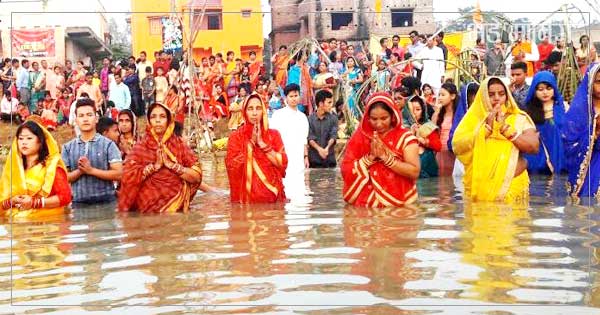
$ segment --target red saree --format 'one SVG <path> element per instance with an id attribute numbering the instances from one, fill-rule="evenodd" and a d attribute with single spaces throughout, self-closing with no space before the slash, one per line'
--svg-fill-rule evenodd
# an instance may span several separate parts
<path id="1" fill-rule="evenodd" d="M 228 117 L 229 115 L 228 111 L 229 105 L 228 97 L 226 92 L 222 92 L 221 94 L 216 97 L 211 97 L 210 104 L 211 111 L 216 119 L 219 119 L 223 117 Z"/>
<path id="2" fill-rule="evenodd" d="M 380 136 L 389 151 L 402 161 L 404 148 L 411 144 L 418 144 L 417 139 L 407 130 L 402 128 L 398 122 L 402 121 L 399 114 L 393 106 L 393 100 L 385 93 L 376 93 L 370 100 L 358 130 L 356 130 L 348 143 L 341 167 L 342 176 L 344 181 L 343 196 L 344 200 L 352 205 L 377 208 L 398 207 L 414 202 L 417 198 L 416 180 L 409 179 L 395 173 L 378 160 L 369 167 L 364 158 L 370 151 L 373 129 L 370 124 L 368 115 L 369 109 L 374 103 L 383 102 L 395 112 L 392 121 L 392 128 L 385 134 Z"/>
<path id="3" fill-rule="evenodd" d="M 260 74 L 262 70 L 263 66 L 263 63 L 257 60 L 257 61 L 252 62 L 249 66 L 249 72 L 251 80 L 251 84 L 252 90 L 255 90 L 259 80 Z"/>
<path id="4" fill-rule="evenodd" d="M 148 164 L 155 163 L 157 151 L 160 145 L 172 162 L 178 163 L 187 168 L 191 168 L 202 175 L 201 165 L 193 151 L 186 145 L 182 139 L 173 134 L 174 124 L 171 116 L 171 123 L 160 141 L 151 128 L 147 126 L 146 136 L 137 142 L 125 160 L 121 185 L 118 195 L 118 210 L 123 212 L 132 211 L 161 213 L 168 212 L 188 211 L 190 203 L 200 184 L 191 184 L 182 179 L 174 172 L 164 167 L 144 179 L 143 170 Z"/>
<path id="5" fill-rule="evenodd" d="M 287 158 L 281 137 L 278 131 L 268 128 L 267 110 L 265 104 L 257 94 L 253 94 L 245 100 L 242 110 L 246 123 L 230 135 L 225 162 L 229 178 L 231 201 L 239 203 L 269 203 L 286 201 L 282 180 L 285 175 L 285 170 L 287 166 Z M 278 167 L 269 161 L 265 153 L 251 143 L 254 125 L 250 124 L 246 116 L 246 106 L 251 98 L 256 98 L 260 100 L 263 108 L 262 129 L 264 141 L 275 151 L 282 166 Z"/>
<path id="6" fill-rule="evenodd" d="M 175 114 L 175 121 L 180 123 L 183 124 L 185 119 L 185 113 L 183 109 L 183 106 L 179 106 L 184 102 L 178 94 L 174 94 L 168 93 L 165 99 L 165 103 L 167 107 L 171 110 L 171 112 Z"/>

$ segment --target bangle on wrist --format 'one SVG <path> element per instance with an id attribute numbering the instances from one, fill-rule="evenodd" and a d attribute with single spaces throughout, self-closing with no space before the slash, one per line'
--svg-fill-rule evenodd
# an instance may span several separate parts
<path id="1" fill-rule="evenodd" d="M 374 164 L 374 160 L 370 158 L 369 154 L 368 154 L 364 156 L 363 156 L 362 160 L 365 165 L 367 168 L 373 165 Z"/>
<path id="2" fill-rule="evenodd" d="M 274 150 L 273 149 L 271 146 L 267 145 L 263 147 L 260 147 L 260 148 L 264 153 L 268 153 Z"/>
<path id="3" fill-rule="evenodd" d="M 185 171 L 183 166 L 180 164 L 174 164 L 173 168 L 172 170 L 178 175 L 183 175 Z"/>
<path id="4" fill-rule="evenodd" d="M 514 142 L 522 133 L 519 131 L 518 131 L 513 134 L 513 135 L 508 138 L 509 141 Z"/>
<path id="5" fill-rule="evenodd" d="M 510 138 L 514 136 L 517 132 L 517 130 L 511 126 L 507 127 L 509 128 L 504 128 L 506 129 L 502 132 L 501 132 L 503 136 L 507 137 L 505 138 Z"/>
<path id="6" fill-rule="evenodd" d="M 384 165 L 388 167 L 392 167 L 395 163 L 396 160 L 394 156 L 390 154 L 385 160 Z"/>

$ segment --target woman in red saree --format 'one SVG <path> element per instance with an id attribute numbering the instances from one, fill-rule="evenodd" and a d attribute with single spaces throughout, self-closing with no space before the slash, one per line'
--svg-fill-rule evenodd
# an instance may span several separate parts
<path id="1" fill-rule="evenodd" d="M 251 80 L 251 84 L 252 90 L 255 90 L 259 80 L 262 71 L 264 66 L 262 61 L 256 59 L 256 54 L 253 50 L 249 54 L 250 61 L 249 64 L 249 72 Z"/>
<path id="2" fill-rule="evenodd" d="M 223 117 L 228 117 L 228 113 L 229 103 L 227 94 L 220 85 L 215 85 L 213 89 L 213 94 L 210 100 L 210 105 L 211 111 L 217 120 Z"/>
<path id="3" fill-rule="evenodd" d="M 245 100 L 242 109 L 245 123 L 230 135 L 228 143 L 227 155 L 225 161 L 230 184 L 231 201 L 239 203 L 266 203 L 283 202 L 286 198 L 284 192 L 282 180 L 287 166 L 287 158 L 281 137 L 278 131 L 268 128 L 267 108 L 259 95 L 254 93 Z"/>
<path id="4" fill-rule="evenodd" d="M 343 194 L 344 200 L 353 205 L 377 208 L 398 207 L 415 202 L 418 197 L 416 182 L 420 172 L 418 141 L 408 130 L 401 127 L 401 116 L 395 109 L 393 99 L 386 93 L 382 92 L 374 94 L 369 100 L 361 124 L 348 142 L 341 168 L 342 176 L 344 181 Z"/>
<path id="5" fill-rule="evenodd" d="M 145 137 L 137 142 L 125 160 L 120 190 L 118 194 L 118 210 L 123 212 L 132 211 L 161 213 L 168 212 L 188 211 L 190 203 L 201 183 L 202 177 L 201 165 L 193 151 L 186 145 L 182 139 L 174 134 L 174 120 L 173 115 L 165 105 L 155 103 L 149 106 L 147 114 L 148 124 Z"/>

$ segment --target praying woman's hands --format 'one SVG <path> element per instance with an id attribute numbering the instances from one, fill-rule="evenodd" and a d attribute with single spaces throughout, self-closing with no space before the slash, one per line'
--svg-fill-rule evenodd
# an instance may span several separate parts
<path id="1" fill-rule="evenodd" d="M 25 210 L 31 209 L 32 207 L 32 197 L 28 195 L 20 195 L 16 197 L 16 203 L 20 209 Z"/>
<path id="2" fill-rule="evenodd" d="M 373 139 L 371 142 L 371 149 L 370 153 L 374 158 L 378 158 L 383 160 L 384 158 L 387 154 L 387 152 L 383 143 L 376 132 L 375 131 Z"/>
<path id="3" fill-rule="evenodd" d="M 154 164 L 154 170 L 157 171 L 164 165 L 163 156 L 163 152 L 162 148 L 159 148 L 157 151 L 157 156 L 156 160 Z"/>

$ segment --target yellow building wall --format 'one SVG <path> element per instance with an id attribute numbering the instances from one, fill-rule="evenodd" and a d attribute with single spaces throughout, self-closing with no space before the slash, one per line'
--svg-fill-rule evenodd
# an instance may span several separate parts
<path id="1" fill-rule="evenodd" d="M 202 56 L 206 56 L 210 53 L 214 54 L 221 52 L 225 58 L 227 50 L 235 51 L 236 58 L 240 56 L 247 60 L 250 47 L 254 46 L 253 50 L 257 53 L 257 58 L 262 58 L 263 38 L 263 17 L 261 13 L 260 0 L 222 0 L 222 30 L 201 30 L 198 34 L 194 43 L 194 59 L 198 60 Z M 153 53 L 162 49 L 162 31 L 152 35 L 150 28 L 150 17 L 169 16 L 170 8 L 170 0 L 131 0 L 131 30 L 133 55 L 137 57 L 141 51 L 146 51 L 150 60 L 154 60 Z M 176 11 L 182 16 L 184 27 L 183 33 L 184 41 L 184 49 L 187 49 L 187 42 L 189 34 L 189 20 L 187 7 L 182 15 L 182 11 L 189 0 L 176 0 Z M 240 11 L 249 9 L 253 12 L 249 17 L 243 17 Z M 200 0 L 196 2 L 201 4 L 204 2 Z M 241 50 L 246 47 L 245 51 Z"/>

